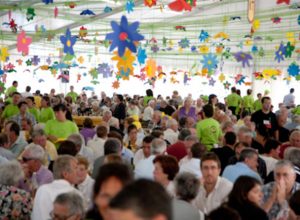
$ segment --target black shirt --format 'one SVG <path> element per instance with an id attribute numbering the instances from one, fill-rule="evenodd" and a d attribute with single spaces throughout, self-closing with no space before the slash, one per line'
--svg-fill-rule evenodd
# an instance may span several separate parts
<path id="1" fill-rule="evenodd" d="M 279 127 L 279 140 L 281 143 L 288 142 L 289 140 L 290 131 L 287 129 L 283 127 Z"/>
<path id="2" fill-rule="evenodd" d="M 256 127 L 262 127 L 266 129 L 270 137 L 276 138 L 275 137 L 275 131 L 278 130 L 278 124 L 276 119 L 276 115 L 272 112 L 270 112 L 267 114 L 266 114 L 261 110 L 257 110 L 259 111 L 254 112 L 251 117 L 251 121 L 252 121 L 255 123 Z"/>
<path id="3" fill-rule="evenodd" d="M 164 108 L 160 107 L 159 109 L 160 111 L 165 113 L 167 115 L 171 116 L 174 112 L 175 110 L 172 106 L 168 105 Z"/>
<path id="4" fill-rule="evenodd" d="M 230 158 L 234 156 L 235 154 L 234 150 L 228 146 L 224 146 L 221 148 L 213 148 L 211 151 L 215 153 L 219 158 L 221 163 L 221 175 L 223 171 L 228 164 Z"/>

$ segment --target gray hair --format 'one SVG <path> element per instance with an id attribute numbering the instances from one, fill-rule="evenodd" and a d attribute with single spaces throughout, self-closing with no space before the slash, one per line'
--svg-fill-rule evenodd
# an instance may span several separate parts
<path id="1" fill-rule="evenodd" d="M 190 136 L 192 134 L 190 130 L 185 128 L 181 130 L 178 136 L 178 140 L 184 141 L 186 137 Z"/>
<path id="2" fill-rule="evenodd" d="M 19 162 L 15 160 L 11 161 L 9 161 L 0 165 L 0 184 L 3 185 L 12 186 L 16 186 L 23 177 L 24 179 L 24 173 L 22 168 Z"/>
<path id="3" fill-rule="evenodd" d="M 24 151 L 28 153 L 30 158 L 38 160 L 42 162 L 45 160 L 46 155 L 45 151 L 41 146 L 37 144 L 32 143 L 28 145 L 27 146 Z"/>
<path id="4" fill-rule="evenodd" d="M 112 116 L 112 112 L 108 109 L 106 110 L 104 110 L 103 115 L 104 117 L 104 115 L 111 116 Z"/>
<path id="5" fill-rule="evenodd" d="M 296 147 L 290 147 L 286 149 L 284 153 L 284 159 L 287 160 L 291 161 L 293 164 L 299 167 L 300 167 L 300 149 Z"/>
<path id="6" fill-rule="evenodd" d="M 196 142 L 194 143 L 199 142 L 199 138 L 197 136 L 193 135 L 190 135 L 188 136 L 183 140 L 188 141 L 193 141 Z"/>
<path id="7" fill-rule="evenodd" d="M 199 180 L 197 178 L 194 174 L 187 172 L 182 172 L 177 175 L 175 179 L 175 185 L 176 193 L 178 198 L 188 202 L 194 199 L 197 195 L 199 190 L 200 184 Z"/>
<path id="8" fill-rule="evenodd" d="M 58 195 L 54 201 L 54 203 L 62 205 L 66 205 L 68 208 L 68 213 L 66 213 L 68 216 L 79 215 L 81 220 L 83 220 L 85 215 L 84 203 L 82 197 L 77 193 L 73 192 L 69 192 L 67 193 L 63 193 Z"/>
<path id="9" fill-rule="evenodd" d="M 75 133 L 76 134 L 72 134 L 68 136 L 67 140 L 68 140 L 74 143 L 75 145 L 80 147 L 81 149 L 81 145 L 82 146 L 84 142 L 83 138 L 81 134 Z"/>
<path id="10" fill-rule="evenodd" d="M 246 148 L 241 151 L 239 161 L 244 161 L 249 158 L 251 158 L 256 155 L 258 155 L 258 152 L 254 149 L 250 148 Z"/>
<path id="11" fill-rule="evenodd" d="M 174 125 L 177 125 L 179 123 L 174 119 L 169 119 L 166 124 L 166 127 L 169 128 Z"/>
<path id="12" fill-rule="evenodd" d="M 291 161 L 287 160 L 279 160 L 275 165 L 274 172 L 274 176 L 275 174 L 277 169 L 284 167 L 289 167 L 292 171 L 294 174 L 295 172 L 294 166 Z"/>
<path id="13" fill-rule="evenodd" d="M 44 136 L 45 134 L 44 130 L 42 129 L 34 129 L 31 134 L 32 139 L 36 138 L 34 137 Z"/>
<path id="14" fill-rule="evenodd" d="M 113 117 L 109 120 L 108 124 L 109 122 L 109 126 L 116 127 L 114 128 L 119 128 L 119 120 L 117 118 Z"/>
<path id="15" fill-rule="evenodd" d="M 163 139 L 159 138 L 155 138 L 155 140 L 154 138 L 151 144 L 151 154 L 153 155 L 157 155 L 162 154 L 166 151 L 167 145 L 165 141 Z"/>
<path id="16" fill-rule="evenodd" d="M 63 173 L 66 172 L 70 172 L 71 170 L 71 161 L 77 160 L 76 159 L 76 158 L 72 156 L 68 155 L 61 155 L 54 161 L 53 170 L 53 175 L 54 179 L 64 179 Z"/>
<path id="17" fill-rule="evenodd" d="M 241 126 L 238 130 L 237 134 L 242 133 L 244 133 L 244 135 L 253 137 L 253 133 L 252 133 L 251 129 L 245 126 Z"/>

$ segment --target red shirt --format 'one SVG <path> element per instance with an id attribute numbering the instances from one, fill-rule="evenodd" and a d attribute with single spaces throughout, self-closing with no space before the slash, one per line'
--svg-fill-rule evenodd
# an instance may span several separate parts
<path id="1" fill-rule="evenodd" d="M 167 152 L 168 154 L 173 156 L 177 158 L 178 162 L 179 161 L 184 157 L 187 155 L 186 147 L 184 143 L 185 142 L 179 141 L 177 142 L 172 145 L 171 145 L 167 148 Z"/>
<path id="2" fill-rule="evenodd" d="M 288 141 L 287 143 L 282 144 L 280 147 L 279 157 L 282 159 L 283 159 L 285 150 L 289 147 L 291 147 L 291 145 Z"/>

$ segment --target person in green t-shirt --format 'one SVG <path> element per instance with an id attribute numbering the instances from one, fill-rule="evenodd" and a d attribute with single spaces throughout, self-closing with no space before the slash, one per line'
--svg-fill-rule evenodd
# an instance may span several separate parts
<path id="1" fill-rule="evenodd" d="M 39 121 L 41 123 L 45 123 L 49 120 L 51 120 L 55 119 L 55 115 L 53 110 L 51 106 L 50 99 L 48 96 L 44 96 L 42 99 L 41 104 L 41 108 L 39 118 L 38 122 Z"/>
<path id="2" fill-rule="evenodd" d="M 148 102 L 152 99 L 153 99 L 153 91 L 151 89 L 147 89 L 146 91 L 146 95 L 143 100 L 143 103 L 145 107 L 148 106 Z"/>
<path id="3" fill-rule="evenodd" d="M 35 106 L 34 97 L 30 96 L 25 99 L 25 100 L 28 106 L 28 112 L 32 114 L 32 116 L 33 114 L 37 122 L 39 120 L 39 116 L 40 112 L 39 111 Z"/>
<path id="4" fill-rule="evenodd" d="M 66 96 L 70 96 L 72 99 L 73 103 L 75 103 L 78 96 L 79 95 L 75 92 L 74 91 L 74 86 L 70 86 L 70 92 L 66 94 Z"/>
<path id="5" fill-rule="evenodd" d="M 21 98 L 21 94 L 17 92 L 14 92 L 12 98 L 12 104 L 7 105 L 2 113 L 2 117 L 1 115 L 2 120 L 8 119 L 20 113 L 19 112 L 18 104 Z"/>
<path id="6" fill-rule="evenodd" d="M 13 81 L 11 88 L 10 86 L 6 91 L 6 95 L 5 93 L 6 98 L 11 97 L 9 96 L 15 92 L 17 92 L 18 81 L 17 83 L 17 81 Z"/>
<path id="7" fill-rule="evenodd" d="M 232 114 L 237 115 L 237 108 L 239 108 L 241 100 L 241 97 L 238 95 L 235 87 L 232 87 L 231 90 L 232 93 L 226 97 L 226 103 L 229 110 L 231 110 Z"/>
<path id="8" fill-rule="evenodd" d="M 80 132 L 78 130 L 78 129 L 77 125 L 73 122 L 69 120 L 66 119 L 66 113 L 67 109 L 65 105 L 63 104 L 58 104 L 52 109 L 54 110 L 56 119 L 51 120 L 47 121 L 47 122 L 44 129 L 48 137 L 48 139 L 54 143 L 57 143 L 57 141 L 66 140 L 69 135 Z"/>
<path id="9" fill-rule="evenodd" d="M 257 96 L 258 99 L 254 101 L 253 106 L 254 112 L 262 109 L 262 102 L 261 104 L 262 94 L 260 93 L 258 93 Z"/>
<path id="10" fill-rule="evenodd" d="M 247 95 L 243 97 L 242 104 L 243 111 L 246 111 L 250 113 L 251 114 L 253 112 L 254 108 L 254 99 L 252 95 L 252 90 L 250 89 L 247 90 Z"/>
<path id="11" fill-rule="evenodd" d="M 222 138 L 222 133 L 220 125 L 216 120 L 212 118 L 214 111 L 212 105 L 206 104 L 208 105 L 203 106 L 203 110 L 205 119 L 202 120 L 197 123 L 196 128 L 197 132 L 196 134 L 200 141 L 200 143 L 204 144 L 207 148 L 207 150 L 211 150 L 215 144 L 219 144 Z"/>

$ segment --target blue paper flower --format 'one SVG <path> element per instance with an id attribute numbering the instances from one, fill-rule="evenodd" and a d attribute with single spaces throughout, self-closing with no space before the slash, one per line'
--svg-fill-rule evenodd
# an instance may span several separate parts
<path id="1" fill-rule="evenodd" d="M 112 75 L 110 67 L 107 63 L 103 63 L 98 65 L 98 69 L 97 70 L 99 74 L 103 74 L 103 78 L 113 77 L 112 76 Z"/>
<path id="2" fill-rule="evenodd" d="M 46 4 L 53 3 L 53 0 L 42 0 L 42 2 Z"/>
<path id="3" fill-rule="evenodd" d="M 253 54 L 256 54 L 258 51 L 258 47 L 255 45 L 254 45 L 251 50 Z"/>
<path id="4" fill-rule="evenodd" d="M 246 64 L 249 68 L 250 67 L 249 60 L 252 60 L 253 59 L 251 55 L 247 53 L 242 52 L 238 52 L 234 54 L 235 58 L 237 61 L 238 62 L 242 62 L 242 63 L 243 68 L 245 68 Z"/>
<path id="5" fill-rule="evenodd" d="M 31 59 L 32 64 L 35 66 L 37 66 L 40 62 L 40 58 L 36 55 L 34 55 Z"/>
<path id="6" fill-rule="evenodd" d="M 133 10 L 135 6 L 134 2 L 132 0 L 128 0 L 126 3 L 125 8 L 127 12 L 128 13 L 133 12 Z"/>
<path id="7" fill-rule="evenodd" d="M 281 43 L 279 48 L 278 49 L 275 53 L 275 60 L 279 63 L 282 61 L 284 61 L 284 56 L 286 53 L 286 47 L 282 44 L 284 43 Z"/>
<path id="8" fill-rule="evenodd" d="M 299 74 L 300 70 L 299 65 L 298 66 L 295 62 L 291 64 L 288 68 L 288 70 L 287 70 L 290 76 L 297 77 Z"/>
<path id="9" fill-rule="evenodd" d="M 209 86 L 214 86 L 214 85 L 216 82 L 217 81 L 213 79 L 215 78 L 211 77 L 209 80 Z"/>
<path id="10" fill-rule="evenodd" d="M 199 37 L 200 42 L 202 42 L 206 41 L 209 37 L 209 36 L 208 32 L 207 32 L 203 30 L 201 30 Z"/>
<path id="11" fill-rule="evenodd" d="M 178 42 L 178 43 L 181 48 L 185 48 L 189 47 L 190 42 L 186 37 L 182 39 Z"/>
<path id="12" fill-rule="evenodd" d="M 159 50 L 159 46 L 158 48 L 157 44 L 155 44 L 151 46 L 151 51 L 155 53 L 157 53 Z"/>
<path id="13" fill-rule="evenodd" d="M 217 68 L 218 63 L 217 56 L 216 56 L 211 53 L 208 54 L 203 56 L 203 60 L 201 60 L 202 65 L 203 63 L 203 68 L 209 69 L 207 70 L 210 72 L 212 70 Z"/>
<path id="14" fill-rule="evenodd" d="M 110 51 L 114 50 L 117 46 L 118 48 L 118 53 L 120 57 L 123 56 L 126 48 L 133 52 L 136 52 L 136 46 L 134 42 L 139 41 L 144 39 L 144 36 L 143 36 L 137 32 L 137 28 L 139 27 L 139 22 L 135 22 L 130 25 L 128 23 L 126 16 L 122 16 L 120 25 L 117 24 L 117 22 L 113 21 L 111 23 L 112 28 L 114 32 L 107 34 L 105 39 L 107 40 L 111 40 L 112 42 L 110 47 Z"/>
<path id="15" fill-rule="evenodd" d="M 193 53 L 197 52 L 197 47 L 196 46 L 192 46 L 191 48 L 191 52 L 195 52 Z"/>
<path id="16" fill-rule="evenodd" d="M 137 56 L 139 64 L 145 64 L 145 61 L 147 58 L 146 50 L 141 48 L 139 48 L 137 54 Z"/>
<path id="17" fill-rule="evenodd" d="M 66 32 L 65 36 L 60 36 L 60 40 L 61 42 L 64 46 L 64 53 L 72 55 L 74 55 L 74 52 L 73 47 L 76 42 L 77 39 L 76 36 L 71 36 L 71 33 L 69 27 L 66 31 Z"/>
<path id="18" fill-rule="evenodd" d="M 80 14 L 81 15 L 95 15 L 95 14 L 92 10 L 86 9 L 87 10 L 83 10 Z"/>

